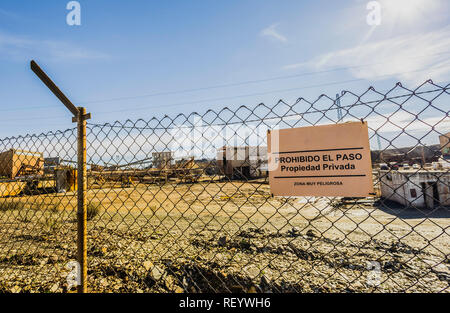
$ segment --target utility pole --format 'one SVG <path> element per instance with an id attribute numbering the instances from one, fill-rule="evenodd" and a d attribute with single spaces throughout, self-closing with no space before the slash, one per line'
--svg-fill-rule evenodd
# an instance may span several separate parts
<path id="1" fill-rule="evenodd" d="M 72 122 L 77 122 L 77 140 L 78 144 L 77 159 L 77 193 L 77 259 L 79 268 L 78 273 L 81 276 L 76 278 L 78 283 L 77 290 L 80 293 L 87 293 L 87 206 L 86 199 L 87 179 L 86 156 L 86 120 L 91 118 L 90 113 L 86 114 L 86 109 L 83 107 L 75 107 L 71 101 L 66 97 L 56 85 L 39 66 L 33 59 L 30 63 L 31 69 L 52 92 L 66 107 L 73 115 Z"/>
<path id="2" fill-rule="evenodd" d="M 422 168 L 426 167 L 425 166 L 426 161 L 424 149 L 424 145 L 422 145 L 422 152 L 421 150 L 422 154 Z"/>
<path id="3" fill-rule="evenodd" d="M 382 151 L 381 146 L 381 142 L 379 134 L 377 132 L 377 139 L 379 154 L 380 163 L 381 163 L 383 158 L 382 157 L 383 152 Z"/>
<path id="4" fill-rule="evenodd" d="M 342 109 L 341 107 L 339 94 L 336 94 L 336 99 L 335 104 L 336 102 L 337 110 L 338 122 L 340 122 L 341 121 L 343 117 L 342 113 Z"/>

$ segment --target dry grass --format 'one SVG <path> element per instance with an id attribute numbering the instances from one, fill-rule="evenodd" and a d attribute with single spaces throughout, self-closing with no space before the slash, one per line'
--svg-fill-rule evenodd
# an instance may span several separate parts
<path id="1" fill-rule="evenodd" d="M 92 203 L 92 202 L 87 205 L 87 220 L 90 221 L 95 218 L 95 217 L 99 215 L 100 211 L 100 207 L 99 203 Z"/>

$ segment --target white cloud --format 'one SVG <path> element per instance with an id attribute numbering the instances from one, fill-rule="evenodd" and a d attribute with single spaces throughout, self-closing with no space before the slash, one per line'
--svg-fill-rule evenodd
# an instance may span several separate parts
<path id="1" fill-rule="evenodd" d="M 346 67 L 354 77 L 370 80 L 376 80 L 383 79 L 387 76 L 395 77 L 401 81 L 415 84 L 420 83 L 429 78 L 437 81 L 447 79 L 449 79 L 450 69 L 450 62 L 449 58 L 450 54 L 450 25 L 444 28 L 430 32 L 399 36 L 384 40 L 364 43 L 357 46 L 320 55 L 304 63 L 286 65 L 284 69 L 305 68 L 317 70 L 322 70 L 326 68 L 342 67 Z"/>
<path id="2" fill-rule="evenodd" d="M 381 133 L 390 132 L 399 132 L 403 129 L 407 129 L 407 132 L 429 132 L 433 130 L 439 131 L 443 132 L 450 127 L 450 120 L 446 119 L 443 120 L 442 116 L 429 117 L 423 118 L 422 116 L 418 122 L 415 116 L 407 112 L 400 111 L 393 114 L 388 114 L 384 117 L 378 116 L 372 116 L 367 118 L 366 120 L 371 128 L 377 130 Z M 386 123 L 387 119 L 390 122 Z"/>
<path id="3" fill-rule="evenodd" d="M 260 32 L 260 35 L 264 37 L 269 37 L 275 40 L 282 42 L 287 42 L 287 38 L 283 35 L 279 33 L 276 29 L 278 25 L 279 24 L 274 24 L 264 29 Z"/>
<path id="4" fill-rule="evenodd" d="M 27 37 L 16 36 L 0 33 L 0 58 L 3 58 L 15 60 L 28 60 L 31 58 L 49 59 L 53 61 L 85 60 L 94 59 L 104 59 L 109 57 L 107 54 L 87 49 L 65 41 L 43 40 L 37 40 L 26 38 Z"/>

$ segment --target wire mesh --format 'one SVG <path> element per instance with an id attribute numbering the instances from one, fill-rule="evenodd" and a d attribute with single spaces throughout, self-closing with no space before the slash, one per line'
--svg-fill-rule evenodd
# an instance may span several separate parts
<path id="1" fill-rule="evenodd" d="M 76 259 L 76 197 L 75 170 L 65 161 L 76 160 L 76 129 L 69 129 L 65 131 L 51 132 L 38 135 L 30 135 L 7 138 L 0 140 L 0 197 L 0 292 L 54 292 L 67 290 L 66 277 L 73 266 L 70 261 Z M 60 184 L 56 181 L 67 177 L 68 184 Z"/>
<path id="2" fill-rule="evenodd" d="M 88 273 L 88 290 L 98 292 L 422 292 L 448 292 L 450 277 L 449 252 L 450 199 L 449 182 L 449 85 L 443 86 L 427 81 L 415 89 L 409 89 L 398 83 L 386 92 L 370 87 L 360 95 L 346 90 L 336 98 L 322 95 L 312 102 L 302 98 L 290 104 L 281 100 L 272 107 L 262 103 L 252 108 L 246 106 L 159 118 L 101 124 L 87 123 Z M 1 202 L 0 291 L 46 291 L 57 292 L 74 290 L 67 278 L 72 270 L 69 262 L 76 260 L 76 194 L 74 185 L 76 152 L 76 128 L 62 132 L 7 138 L 0 141 L 0 151 L 23 149 L 34 153 L 32 158 L 12 158 L 19 173 L 10 177 L 3 173 Z M 373 182 L 378 195 L 368 198 L 318 197 L 272 197 L 268 183 L 266 135 L 268 129 L 330 124 L 362 119 L 368 122 L 373 164 Z M 0 162 L 2 170 L 11 167 L 1 153 Z"/>

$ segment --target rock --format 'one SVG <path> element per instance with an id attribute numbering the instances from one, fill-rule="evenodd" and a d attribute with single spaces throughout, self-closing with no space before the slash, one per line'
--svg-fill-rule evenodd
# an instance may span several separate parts
<path id="1" fill-rule="evenodd" d="M 309 229 L 306 233 L 307 236 L 310 237 L 318 237 L 318 236 L 317 232 L 311 229 Z"/>
<path id="2" fill-rule="evenodd" d="M 249 265 L 244 268 L 243 267 L 243 272 L 249 276 L 249 277 L 253 279 L 257 277 L 261 272 L 259 268 L 254 265 Z"/>
<path id="3" fill-rule="evenodd" d="M 56 264 L 58 261 L 58 257 L 55 255 L 51 255 L 48 260 L 48 264 Z"/>
<path id="4" fill-rule="evenodd" d="M 289 236 L 292 237 L 298 237 L 300 235 L 300 231 L 298 227 L 295 227 L 291 228 L 288 232 Z"/>
<path id="5" fill-rule="evenodd" d="M 165 272 L 166 271 L 162 268 L 154 264 L 150 261 L 146 261 L 144 262 L 143 263 L 143 267 L 149 272 L 148 274 L 150 279 L 151 279 L 154 281 L 158 281 L 164 276 Z"/>
<path id="6" fill-rule="evenodd" d="M 55 283 L 55 285 L 54 283 L 50 289 L 50 292 L 54 293 L 58 292 L 59 288 L 59 284 L 57 283 Z"/>
<path id="7" fill-rule="evenodd" d="M 227 241 L 227 237 L 225 236 L 223 236 L 219 238 L 218 241 L 218 245 L 222 247 L 226 246 Z"/>
<path id="8" fill-rule="evenodd" d="M 225 260 L 225 261 L 227 260 L 226 256 L 221 253 L 217 253 L 215 256 L 215 260 L 216 259 L 219 261 Z"/>
<path id="9" fill-rule="evenodd" d="M 177 286 L 176 281 L 176 280 L 173 276 L 169 275 L 165 278 L 165 284 L 166 288 L 170 291 L 174 291 L 175 287 Z"/>
<path id="10" fill-rule="evenodd" d="M 178 286 L 177 285 L 174 291 L 176 293 L 184 293 L 184 289 Z"/>
<path id="11" fill-rule="evenodd" d="M 153 263 L 150 261 L 147 261 L 143 262 L 143 264 L 144 268 L 148 271 L 153 267 Z"/>
<path id="12" fill-rule="evenodd" d="M 108 285 L 108 280 L 107 282 L 106 278 L 104 278 L 100 280 L 100 286 L 105 287 L 109 286 Z"/>
<path id="13" fill-rule="evenodd" d="M 159 281 L 164 275 L 165 271 L 159 267 L 155 265 L 154 265 L 152 269 L 150 271 L 151 278 L 155 281 Z"/>
<path id="14" fill-rule="evenodd" d="M 11 293 L 20 293 L 22 289 L 20 288 L 22 287 L 20 287 L 16 285 L 17 286 L 15 286 L 10 289 Z"/>

